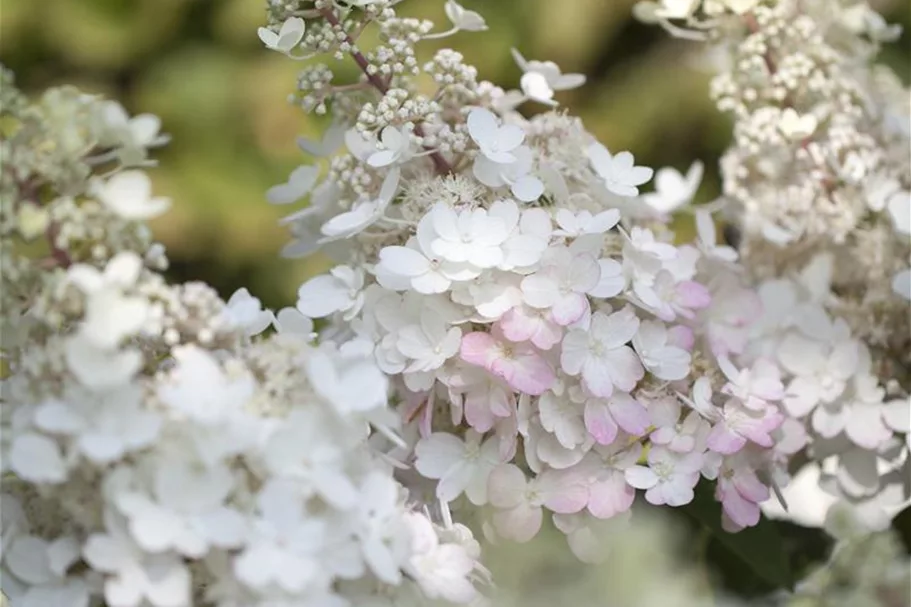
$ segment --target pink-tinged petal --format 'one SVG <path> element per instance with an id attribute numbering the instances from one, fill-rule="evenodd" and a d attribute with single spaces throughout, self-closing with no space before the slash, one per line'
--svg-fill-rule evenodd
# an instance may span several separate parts
<path id="1" fill-rule="evenodd" d="M 492 412 L 488 398 L 488 394 L 486 390 L 480 391 L 472 391 L 465 396 L 464 403 L 464 412 L 465 418 L 469 425 L 480 433 L 484 433 L 490 430 L 494 426 L 495 417 Z"/>
<path id="2" fill-rule="evenodd" d="M 741 527 L 748 527 L 756 525 L 759 521 L 760 515 L 760 509 L 757 503 L 745 499 L 738 491 L 733 490 L 723 491 L 722 500 L 721 499 L 723 511 L 735 524 Z"/>
<path id="3" fill-rule="evenodd" d="M 504 380 L 515 390 L 536 396 L 542 394 L 553 386 L 556 381 L 556 374 L 548 362 L 537 352 L 528 351 L 524 352 L 516 352 L 513 359 L 506 359 L 496 360 L 491 364 L 490 371 Z"/>
<path id="4" fill-rule="evenodd" d="M 738 470 L 732 478 L 731 482 L 736 489 L 744 498 L 757 504 L 765 501 L 770 498 L 770 491 L 768 487 L 760 481 L 755 472 L 748 470 Z"/>
<path id="5" fill-rule="evenodd" d="M 602 398 L 606 398 L 612 395 L 614 390 L 614 383 L 608 370 L 602 360 L 594 358 L 588 358 L 584 363 L 582 367 L 582 381 L 585 387 L 592 395 Z"/>
<path id="6" fill-rule="evenodd" d="M 693 489 L 698 481 L 699 474 L 686 476 L 686 475 L 675 476 L 670 482 L 663 483 L 663 495 L 664 503 L 672 507 L 679 507 L 689 503 L 694 499 L 694 491 Z M 645 497 L 648 498 L 648 493 Z"/>
<path id="7" fill-rule="evenodd" d="M 513 342 L 521 342 L 529 340 L 537 330 L 537 317 L 526 312 L 524 306 L 517 306 L 506 312 L 498 322 L 504 336 L 509 340 Z"/>
<path id="8" fill-rule="evenodd" d="M 543 518 L 542 508 L 522 503 L 511 509 L 495 513 L 493 519 L 496 530 L 503 538 L 522 543 L 532 540 L 540 529 Z"/>
<path id="9" fill-rule="evenodd" d="M 743 448 L 746 443 L 746 439 L 730 429 L 725 421 L 721 421 L 713 427 L 706 440 L 706 444 L 709 449 L 718 453 L 729 455 L 737 452 Z"/>
<path id="10" fill-rule="evenodd" d="M 848 413 L 845 429 L 845 433 L 852 442 L 863 448 L 872 450 L 876 448 L 892 436 L 892 432 L 884 423 L 879 406 L 861 404 L 853 406 Z"/>
<path id="11" fill-rule="evenodd" d="M 612 444 L 616 438 L 618 431 L 618 427 L 611 415 L 606 402 L 598 399 L 591 399 L 586 402 L 584 413 L 584 420 L 586 428 L 591 435 L 599 444 L 606 445 Z"/>
<path id="12" fill-rule="evenodd" d="M 607 519 L 626 511 L 631 507 L 635 497 L 635 489 L 627 484 L 623 473 L 619 471 L 611 471 L 601 480 L 592 484 L 589 489 L 588 511 L 595 517 L 601 519 Z"/>
<path id="13" fill-rule="evenodd" d="M 697 282 L 691 281 L 684 281 L 676 285 L 676 302 L 682 306 L 691 309 L 703 309 L 710 305 L 712 300 L 710 291 L 703 285 Z"/>
<path id="14" fill-rule="evenodd" d="M 648 412 L 651 422 L 655 425 L 661 427 L 672 427 L 676 425 L 680 418 L 681 410 L 681 406 L 677 399 L 672 397 L 665 397 L 651 401 L 648 408 Z"/>
<path id="15" fill-rule="evenodd" d="M 579 512 L 585 508 L 589 498 L 589 493 L 587 485 L 583 484 L 580 479 L 575 478 L 571 475 L 554 471 L 546 471 L 535 480 L 536 487 L 543 497 L 543 505 L 553 512 L 564 514 L 570 514 Z"/>
<path id="16" fill-rule="evenodd" d="M 625 393 L 615 393 L 609 400 L 608 407 L 613 418 L 622 429 L 633 436 L 643 436 L 650 423 L 650 418 L 648 410 L 637 400 L 630 395 Z"/>
<path id="17" fill-rule="evenodd" d="M 437 486 L 436 493 L 437 498 L 445 502 L 449 502 L 453 500 L 466 490 L 472 479 L 474 468 L 463 461 L 458 463 L 447 472 L 440 480 Z"/>
<path id="18" fill-rule="evenodd" d="M 569 325 L 577 321 L 584 316 L 590 310 L 588 299 L 583 294 L 575 293 L 569 293 L 558 298 L 552 306 L 551 311 L 554 320 L 558 325 L 565 326 Z"/>
<path id="19" fill-rule="evenodd" d="M 493 506 L 506 509 L 515 507 L 522 503 L 526 489 L 526 479 L 524 473 L 517 467 L 511 464 L 502 464 L 492 470 L 488 478 L 488 500 Z"/>
<path id="20" fill-rule="evenodd" d="M 493 361 L 491 360 L 497 350 L 497 345 L 495 340 L 489 333 L 481 332 L 473 332 L 462 336 L 460 351 L 460 357 L 467 363 L 489 368 Z"/>
<path id="21" fill-rule="evenodd" d="M 691 352 L 695 343 L 695 336 L 693 330 L 688 327 L 681 325 L 671 327 L 667 331 L 667 344 L 671 346 L 675 346 Z"/>
<path id="22" fill-rule="evenodd" d="M 537 330 L 531 338 L 531 342 L 540 349 L 546 351 L 551 349 L 562 340 L 564 333 L 562 328 L 550 319 L 546 318 L 542 318 L 540 322 Z"/>
<path id="23" fill-rule="evenodd" d="M 644 466 L 638 465 L 631 467 L 624 471 L 624 476 L 627 483 L 633 487 L 639 489 L 648 489 L 657 485 L 660 479 L 651 468 Z"/>
<path id="24" fill-rule="evenodd" d="M 428 478 L 438 479 L 445 475 L 453 466 L 464 458 L 465 446 L 462 440 L 451 434 L 443 432 L 437 432 L 426 438 L 420 439 L 415 448 L 416 459 L 415 467 L 420 474 Z"/>
<path id="25" fill-rule="evenodd" d="M 605 358 L 606 366 L 608 367 L 611 379 L 614 385 L 621 390 L 625 392 L 631 392 L 636 385 L 644 376 L 645 371 L 637 354 L 629 346 L 623 346 L 610 351 Z"/>
<path id="26" fill-rule="evenodd" d="M 653 431 L 649 436 L 650 441 L 655 444 L 662 445 L 668 445 L 676 438 L 676 429 L 671 426 L 663 426 Z"/>
<path id="27" fill-rule="evenodd" d="M 735 428 L 737 432 L 751 441 L 763 447 L 773 447 L 774 441 L 771 437 L 771 432 L 778 428 L 781 424 L 784 418 L 774 407 L 769 407 L 761 417 L 746 417 L 737 419 Z"/>

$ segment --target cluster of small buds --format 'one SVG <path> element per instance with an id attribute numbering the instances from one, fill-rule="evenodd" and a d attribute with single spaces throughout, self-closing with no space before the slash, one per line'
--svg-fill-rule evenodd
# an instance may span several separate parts
<path id="1" fill-rule="evenodd" d="M 366 102 L 357 118 L 356 129 L 366 138 L 373 138 L 376 133 L 389 126 L 412 126 L 416 123 L 426 121 L 428 117 L 439 113 L 440 107 L 437 102 L 420 95 L 414 95 L 401 88 L 392 88 L 387 91 L 380 101 L 375 104 Z"/>
<path id="2" fill-rule="evenodd" d="M 326 106 L 323 100 L 332 92 L 331 85 L 334 75 L 330 68 L 324 64 L 315 64 L 307 67 L 298 74 L 297 95 L 302 109 L 306 112 L 326 113 Z"/>
<path id="3" fill-rule="evenodd" d="M 457 108 L 469 105 L 476 93 L 478 86 L 477 79 L 478 73 L 474 66 L 466 65 L 462 54 L 451 49 L 441 49 L 434 56 L 432 60 L 424 65 L 424 72 L 432 76 L 433 80 L 440 87 L 436 97 L 442 105 Z"/>

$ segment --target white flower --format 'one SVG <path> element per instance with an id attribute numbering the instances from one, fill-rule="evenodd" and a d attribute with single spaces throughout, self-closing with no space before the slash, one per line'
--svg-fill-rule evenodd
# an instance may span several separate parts
<path id="1" fill-rule="evenodd" d="M 157 394 L 163 404 L 201 424 L 217 424 L 230 419 L 239 413 L 253 393 L 255 385 L 250 375 L 228 376 L 213 356 L 208 352 L 194 345 L 178 346 L 172 350 L 172 355 L 177 363 L 165 380 L 158 385 Z"/>
<path id="2" fill-rule="evenodd" d="M 534 308 L 550 310 L 556 323 L 562 326 L 567 326 L 587 316 L 590 306 L 586 293 L 599 287 L 601 276 L 601 267 L 594 257 L 588 253 L 574 254 L 569 248 L 551 248 L 541 269 L 522 280 L 521 287 L 525 303 Z"/>
<path id="3" fill-rule="evenodd" d="M 306 513 L 295 485 L 289 480 L 271 480 L 260 490 L 256 501 L 259 515 L 254 521 L 254 529 L 246 547 L 234 561 L 234 571 L 239 581 L 254 589 L 266 589 L 274 584 L 289 594 L 302 593 L 320 577 L 322 566 L 319 558 L 326 542 L 328 529 L 325 522 Z"/>
<path id="4" fill-rule="evenodd" d="M 273 321 L 273 325 L 279 334 L 288 335 L 294 335 L 302 337 L 309 341 L 314 338 L 313 328 L 314 328 L 313 322 L 310 317 L 305 316 L 296 308 L 286 307 L 277 312 Z"/>
<path id="5" fill-rule="evenodd" d="M 457 30 L 470 31 L 474 32 L 488 30 L 487 26 L 483 17 L 475 11 L 467 10 L 454 0 L 447 0 L 444 6 L 446 16 Z"/>
<path id="6" fill-rule="evenodd" d="M 120 607 L 138 607 L 149 604 L 158 607 L 181 607 L 191 604 L 191 576 L 180 558 L 168 553 L 153 555 L 144 554 L 131 540 L 122 522 L 112 516 L 106 516 L 106 533 L 95 533 L 89 537 L 83 549 L 83 557 L 93 569 L 107 574 L 104 585 L 104 598 L 108 605 Z"/>
<path id="7" fill-rule="evenodd" d="M 454 543 L 442 543 L 430 520 L 425 516 L 415 511 L 404 514 L 404 519 L 410 531 L 411 537 L 411 553 L 406 570 L 417 582 L 428 599 L 440 598 L 459 604 L 467 604 L 478 595 L 471 581 L 471 575 L 475 568 L 475 561 L 464 546 Z"/>
<path id="8" fill-rule="evenodd" d="M 778 358 L 783 367 L 795 376 L 787 387 L 783 403 L 790 414 L 796 417 L 802 417 L 811 412 L 818 403 L 832 403 L 844 392 L 849 378 L 856 372 L 859 360 L 857 343 L 849 338 L 830 345 L 792 333 L 783 340 L 778 349 Z"/>
<path id="9" fill-rule="evenodd" d="M 703 461 L 702 453 L 695 452 L 680 454 L 660 446 L 652 446 L 648 456 L 648 466 L 632 466 L 625 471 L 626 480 L 633 487 L 646 490 L 645 496 L 647 501 L 655 506 L 665 504 L 675 507 L 684 505 L 692 501 L 694 496 L 693 490 L 699 479 Z"/>
<path id="10" fill-rule="evenodd" d="M 278 33 L 264 27 L 258 28 L 257 32 L 258 36 L 268 49 L 277 51 L 286 54 L 292 51 L 300 42 L 303 38 L 305 31 L 305 24 L 304 20 L 298 17 L 290 17 L 282 25 Z"/>
<path id="11" fill-rule="evenodd" d="M 116 495 L 115 502 L 120 512 L 128 518 L 131 535 L 138 545 L 147 552 L 156 553 L 172 550 L 191 558 L 202 558 L 213 545 L 220 548 L 239 548 L 245 539 L 246 525 L 244 517 L 237 511 L 223 504 L 234 487 L 232 471 L 221 464 L 211 468 L 204 468 L 187 459 L 187 454 L 178 452 L 158 462 L 152 489 L 153 498 L 141 492 L 122 492 Z"/>
<path id="12" fill-rule="evenodd" d="M 296 141 L 299 148 L 304 152 L 316 157 L 326 158 L 334 154 L 343 144 L 347 128 L 341 122 L 333 122 L 326 130 L 319 141 L 310 140 L 303 137 L 298 137 Z"/>
<path id="13" fill-rule="evenodd" d="M 127 383 L 140 370 L 143 360 L 142 353 L 138 349 L 115 350 L 101 348 L 81 334 L 76 334 L 67 340 L 64 347 L 67 365 L 79 381 L 88 388 L 100 391 L 114 389 Z"/>
<path id="14" fill-rule="evenodd" d="M 400 128 L 389 126 L 382 130 L 380 141 L 380 149 L 367 156 L 367 163 L 371 166 L 377 168 L 407 162 L 413 155 L 411 128 L 404 126 Z"/>
<path id="15" fill-rule="evenodd" d="M 509 185 L 517 198 L 526 202 L 536 200 L 545 190 L 542 182 L 529 174 L 531 170 L 533 161 L 530 149 L 521 145 L 525 137 L 524 131 L 516 125 L 500 125 L 496 116 L 485 108 L 475 108 L 469 114 L 467 122 L 469 134 L 478 146 L 481 153 L 475 159 L 473 166 L 473 175 L 483 184 L 493 188 Z"/>
<path id="16" fill-rule="evenodd" d="M 701 182 L 703 176 L 704 166 L 702 162 L 697 160 L 692 163 L 685 176 L 672 167 L 666 167 L 658 170 L 655 176 L 655 192 L 643 194 L 642 198 L 652 209 L 661 214 L 671 213 L 691 202 Z"/>
<path id="17" fill-rule="evenodd" d="M 312 352 L 305 361 L 307 374 L 311 384 L 318 395 L 326 399 L 340 414 L 365 413 L 385 407 L 388 387 L 388 380 L 377 366 L 370 350 L 362 351 L 355 346 L 350 353 L 343 350 L 333 351 L 330 344 L 324 344 L 321 348 Z M 345 345 L 359 345 L 354 342 Z"/>
<path id="18" fill-rule="evenodd" d="M 31 607 L 89 607 L 89 587 L 82 578 L 67 575 L 67 570 L 80 558 L 80 544 L 74 537 L 65 536 L 49 541 L 30 535 L 18 535 L 11 538 L 4 538 L 4 542 L 8 542 L 4 555 L 5 566 L 13 576 L 29 586 L 23 594 L 13 593 L 15 586 L 9 578 L 4 578 L 4 589 L 16 606 Z"/>
<path id="19" fill-rule="evenodd" d="M 439 203 L 431 209 L 429 214 L 435 237 L 431 242 L 430 247 L 433 253 L 441 258 L 454 263 L 467 263 L 479 268 L 492 268 L 502 263 L 504 256 L 503 245 L 511 233 L 505 219 L 483 209 L 475 209 L 465 210 L 458 213 L 446 204 Z"/>
<path id="20" fill-rule="evenodd" d="M 591 166 L 603 181 L 608 190 L 617 195 L 629 197 L 637 196 L 639 192 L 637 187 L 649 181 L 653 174 L 653 169 L 634 165 L 634 156 L 626 150 L 613 156 L 606 147 L 599 143 L 592 143 L 586 150 Z"/>
<path id="21" fill-rule="evenodd" d="M 100 144 L 114 147 L 117 157 L 124 166 L 136 166 L 147 163 L 147 148 L 166 144 L 170 137 L 160 134 L 161 121 L 157 116 L 150 114 L 140 114 L 131 118 L 121 104 L 115 101 L 107 101 L 102 104 L 100 114 L 103 125 L 103 130 L 100 136 Z"/>
<path id="22" fill-rule="evenodd" d="M 483 157 L 496 164 L 510 164 L 516 161 L 514 153 L 523 143 L 526 134 L 521 128 L 515 125 L 500 125 L 496 116 L 491 112 L 483 108 L 475 108 L 468 114 L 467 123 L 469 134 L 478 146 Z"/>
<path id="23" fill-rule="evenodd" d="M 145 172 L 138 170 L 129 170 L 117 173 L 99 185 L 97 195 L 99 200 L 110 210 L 117 215 L 129 221 L 146 221 L 160 216 L 171 207 L 171 199 L 163 197 L 152 197 L 152 190 L 151 181 Z"/>
<path id="24" fill-rule="evenodd" d="M 449 359 L 458 353 L 462 335 L 461 329 L 457 327 L 449 327 L 442 317 L 430 307 L 423 309 L 420 316 L 420 324 L 407 326 L 399 330 L 396 345 L 400 353 L 413 361 L 406 367 L 405 372 L 418 372 L 431 371 L 439 368 Z"/>
<path id="25" fill-rule="evenodd" d="M 314 165 L 302 165 L 293 170 L 290 174 L 286 183 L 280 184 L 272 187 L 266 193 L 266 197 L 269 202 L 273 204 L 289 204 L 295 202 L 304 196 L 312 190 L 319 176 L 320 171 L 318 166 Z"/>
<path id="26" fill-rule="evenodd" d="M 36 484 L 59 483 L 65 481 L 67 477 L 67 468 L 59 444 L 51 438 L 37 433 L 23 433 L 13 438 L 8 454 L 8 466 L 19 478 Z"/>
<path id="27" fill-rule="evenodd" d="M 320 230 L 323 235 L 319 242 L 324 243 L 347 238 L 359 233 L 379 220 L 383 215 L 397 193 L 399 182 L 400 173 L 398 168 L 392 168 L 383 181 L 379 195 L 376 199 L 358 202 L 351 210 L 335 216 L 327 221 L 321 226 Z"/>
<path id="28" fill-rule="evenodd" d="M 555 235 L 561 235 L 571 237 L 576 237 L 588 234 L 603 234 L 610 230 L 619 223 L 621 216 L 620 211 L 616 209 L 609 209 L 593 215 L 585 210 L 575 213 L 565 208 L 558 208 L 554 217 L 560 229 L 554 232 Z"/>
<path id="29" fill-rule="evenodd" d="M 666 326 L 662 323 L 653 321 L 646 321 L 641 323 L 638 330 L 632 340 L 633 345 L 646 369 L 660 379 L 671 381 L 682 379 L 690 373 L 691 356 L 686 350 L 668 343 L 668 334 Z"/>
<path id="30" fill-rule="evenodd" d="M 385 583 L 395 585 L 401 583 L 401 568 L 405 563 L 408 549 L 405 523 L 402 519 L 403 507 L 398 484 L 390 475 L 375 470 L 368 474 L 360 489 L 359 502 L 355 531 L 361 544 L 361 551 L 365 561 L 376 576 Z"/>
<path id="31" fill-rule="evenodd" d="M 450 502 L 464 492 L 474 505 L 483 505 L 487 503 L 487 489 L 488 477 L 492 469 L 502 462 L 498 449 L 497 441 L 492 437 L 482 442 L 483 436 L 472 430 L 468 430 L 464 441 L 454 435 L 442 432 L 436 432 L 418 442 L 415 448 L 416 459 L 415 464 L 416 470 L 425 477 L 440 480 L 436 490 L 436 495 L 441 501 Z"/>
<path id="32" fill-rule="evenodd" d="M 630 392 L 644 375 L 644 370 L 638 356 L 627 344 L 635 335 L 639 328 L 639 320 L 630 307 L 626 307 L 609 315 L 599 312 L 593 314 L 590 329 L 571 329 L 564 338 L 560 364 L 567 374 L 577 376 L 581 374 L 583 384 L 591 394 L 604 398 L 611 396 L 615 387 L 624 392 Z"/>
<path id="33" fill-rule="evenodd" d="M 144 394 L 141 388 L 130 383 L 104 392 L 72 393 L 66 402 L 50 400 L 39 405 L 35 410 L 34 425 L 46 432 L 74 438 L 77 450 L 88 459 L 99 464 L 107 464 L 122 458 L 126 453 L 147 447 L 157 439 L 162 421 L 156 412 L 144 409 Z"/>
<path id="34" fill-rule="evenodd" d="M 297 310 L 307 317 L 312 318 L 318 318 L 325 317 L 337 312 L 343 312 L 343 319 L 347 321 L 355 317 L 360 311 L 364 301 L 363 287 L 364 283 L 364 270 L 343 266 L 336 266 L 330 270 L 328 274 L 317 276 L 304 283 L 298 291 Z"/>
<path id="35" fill-rule="evenodd" d="M 586 78 L 583 74 L 563 74 L 558 66 L 554 62 L 528 61 L 521 55 L 517 49 L 513 48 L 511 50 L 514 59 L 523 72 L 521 80 L 521 88 L 527 98 L 549 105 L 556 105 L 552 99 L 555 92 L 577 88 L 585 84 Z"/>
<path id="36" fill-rule="evenodd" d="M 263 308 L 260 300 L 252 295 L 246 288 L 240 288 L 232 294 L 228 301 L 224 312 L 228 320 L 236 326 L 243 329 L 247 336 L 251 337 L 257 335 L 266 329 L 272 322 L 274 317 L 272 312 Z"/>

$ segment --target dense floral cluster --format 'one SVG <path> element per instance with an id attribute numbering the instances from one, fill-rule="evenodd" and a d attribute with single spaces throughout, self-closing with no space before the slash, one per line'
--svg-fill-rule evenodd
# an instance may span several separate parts
<path id="1" fill-rule="evenodd" d="M 638 166 L 632 152 L 610 150 L 558 106 L 557 93 L 583 85 L 585 77 L 512 51 L 522 74 L 517 91 L 488 83 L 451 48 L 420 59 L 420 42 L 487 28 L 482 15 L 446 0 L 447 29 L 397 14 L 395 0 L 268 0 L 262 44 L 291 59 L 354 60 L 362 74 L 355 82 L 339 83 L 327 63 L 306 63 L 290 101 L 333 120 L 321 141 L 297 141 L 311 160 L 265 194 L 272 205 L 309 204 L 284 218 L 293 238 L 282 254 L 295 258 L 321 250 L 336 265 L 300 286 L 296 305 L 274 313 L 243 288 L 224 301 L 204 283 L 168 284 L 166 255 L 143 222 L 166 212 L 171 201 L 151 193 L 149 149 L 167 142 L 154 115 L 129 116 L 120 105 L 66 88 L 52 89 L 34 103 L 17 92 L 7 71 L 0 82 L 0 305 L 2 309 L 2 588 L 16 606 L 261 607 L 488 604 L 489 575 L 469 525 L 488 540 L 531 541 L 551 520 L 580 561 L 598 562 L 616 542 L 656 546 L 624 533 L 637 495 L 653 506 L 681 507 L 694 500 L 697 483 L 708 485 L 721 506 L 723 527 L 732 533 L 759 523 L 760 505 L 781 495 L 798 461 L 821 462 L 825 489 L 852 502 L 832 509 L 828 528 L 840 541 L 830 562 L 786 598 L 794 604 L 864 604 L 870 597 L 891 598 L 908 578 L 893 537 L 865 533 L 886 526 L 894 506 L 908 499 L 909 435 L 908 317 L 909 201 L 907 95 L 886 72 L 869 65 L 879 42 L 895 35 L 864 2 L 843 2 L 824 20 L 822 1 L 666 0 L 639 3 L 638 15 L 684 37 L 714 40 L 734 59 L 712 86 L 719 108 L 735 116 L 735 141 L 723 161 L 724 197 L 710 205 L 693 204 L 704 168 L 697 160 L 686 170 Z M 719 241 L 714 215 L 723 208 L 744 233 L 741 251 Z M 681 243 L 669 226 L 676 211 L 694 215 L 695 241 Z M 667 605 L 663 586 L 623 601 L 624 605 Z M 375 47 L 358 47 L 367 26 L 379 30 Z M 530 101 L 543 111 L 528 119 L 516 109 Z"/>
<path id="2" fill-rule="evenodd" d="M 587 132 L 579 120 L 555 109 L 527 120 L 514 109 L 525 100 L 555 107 L 554 92 L 583 84 L 583 76 L 563 73 L 556 64 L 515 57 L 523 73 L 520 90 L 506 92 L 477 78 L 455 52 L 413 70 L 404 48 L 434 34 L 387 8 L 341 18 L 336 8 L 317 2 L 310 19 L 292 16 L 260 33 L 268 46 L 293 57 L 338 50 L 352 54 L 365 73 L 360 81 L 320 93 L 320 101 L 333 109 L 335 122 L 321 145 L 309 141 L 301 147 L 318 157 L 346 144 L 340 154 L 328 158 L 324 179 L 320 164 L 304 165 L 269 193 L 272 203 L 290 203 L 312 192 L 310 206 L 287 217 L 295 238 L 286 253 L 296 255 L 322 247 L 340 265 L 301 286 L 296 308 L 307 317 L 330 320 L 322 339 L 359 339 L 371 344 L 376 363 L 391 379 L 409 443 L 400 460 L 435 486 L 433 495 L 467 518 L 479 515 L 489 536 L 527 542 L 538 533 L 546 513 L 570 536 L 596 532 L 606 521 L 629 510 L 639 489 L 650 504 L 679 506 L 689 503 L 701 478 L 714 482 L 728 529 L 755 525 L 775 483 L 784 481 L 787 453 L 775 448 L 785 418 L 780 402 L 785 393 L 775 364 L 759 358 L 741 366 L 758 296 L 744 285 L 735 250 L 718 243 L 710 211 L 698 212 L 699 241 L 678 246 L 668 226 L 669 211 L 692 200 L 702 174 L 697 162 L 685 177 L 670 167 L 659 171 L 656 192 L 639 193 L 654 175 L 627 151 L 612 152 Z M 353 36 L 372 20 L 381 30 L 381 49 L 362 54 Z M 454 29 L 480 29 L 481 18 L 448 1 L 446 10 Z M 432 75 L 439 88 L 426 101 L 411 82 L 416 69 Z M 348 113 L 351 95 L 361 95 L 372 86 L 379 101 L 366 103 L 356 115 Z M 290 43 L 281 49 L 268 42 L 276 34 Z M 339 42 L 329 50 L 321 45 L 328 36 Z M 453 77 L 438 77 L 443 65 Z"/>
<path id="3" fill-rule="evenodd" d="M 359 605 L 385 600 L 420 606 L 430 599 L 467 603 L 478 597 L 474 583 L 487 575 L 477 562 L 479 548 L 467 528 L 437 516 L 438 525 L 392 476 L 394 466 L 371 441 L 402 442 L 395 432 L 399 424 L 386 405 L 388 381 L 369 353 L 356 342 L 314 344 L 311 323 L 291 307 L 274 315 L 242 288 L 225 303 L 205 284 L 169 285 L 159 272 L 168 262 L 141 222 L 163 213 L 170 201 L 151 195 L 149 178 L 141 170 L 149 146 L 162 142 L 155 117 L 128 117 L 120 106 L 67 89 L 53 89 L 34 105 L 13 91 L 11 76 L 4 71 L 2 208 L 3 216 L 3 354 L 8 373 L 2 385 L 2 589 L 16 607 L 87 607 L 102 601 L 108 607 Z M 43 236 L 47 255 L 30 255 Z M 273 324 L 275 332 L 253 339 Z"/>
<path id="4" fill-rule="evenodd" d="M 899 28 L 888 25 L 865 1 L 679 2 L 667 1 L 640 6 L 640 16 L 661 22 L 676 32 L 700 33 L 720 47 L 725 64 L 711 85 L 718 108 L 734 117 L 734 142 L 721 161 L 724 186 L 723 203 L 743 235 L 741 252 L 746 270 L 758 281 L 763 318 L 749 338 L 752 353 L 775 359 L 787 385 L 783 405 L 790 420 L 801 420 L 801 427 L 789 423 L 791 446 L 824 465 L 823 484 L 828 491 L 866 505 L 865 512 L 875 519 L 909 498 L 908 434 L 911 429 L 911 340 L 911 269 L 911 121 L 908 114 L 910 95 L 890 69 L 872 63 L 881 43 L 898 38 Z"/>

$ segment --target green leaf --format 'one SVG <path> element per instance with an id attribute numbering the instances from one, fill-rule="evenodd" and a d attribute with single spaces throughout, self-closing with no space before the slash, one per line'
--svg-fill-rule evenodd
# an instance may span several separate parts
<path id="1" fill-rule="evenodd" d="M 750 584 L 749 595 L 761 590 L 756 586 L 767 586 L 769 590 L 780 589 L 793 589 L 794 582 L 788 553 L 776 522 L 763 517 L 757 526 L 744 529 L 738 533 L 728 533 L 721 526 L 722 514 L 721 504 L 714 499 L 712 484 L 702 480 L 696 488 L 694 501 L 681 509 L 695 519 L 711 533 L 712 560 L 721 565 L 722 573 L 729 572 L 733 573 L 746 571 L 754 578 Z M 733 555 L 740 563 L 725 562 L 724 554 Z M 757 584 L 759 577 L 764 584 Z"/>

